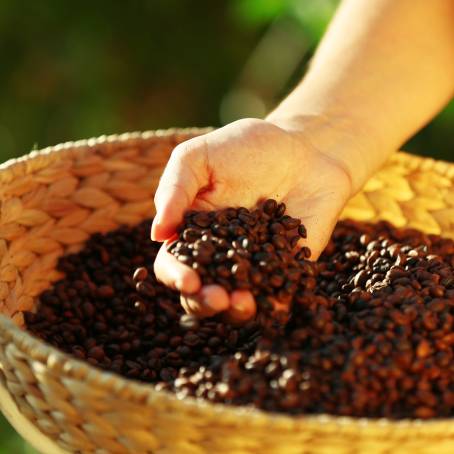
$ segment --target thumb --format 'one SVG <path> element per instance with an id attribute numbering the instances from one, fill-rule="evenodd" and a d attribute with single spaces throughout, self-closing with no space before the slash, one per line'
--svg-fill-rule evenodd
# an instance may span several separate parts
<path id="1" fill-rule="evenodd" d="M 152 225 L 151 236 L 154 241 L 164 241 L 173 235 L 178 225 L 182 222 L 185 211 L 190 208 L 200 189 L 208 184 L 208 172 L 206 162 L 206 144 L 205 137 L 200 136 L 179 144 L 173 151 L 160 180 L 154 199 L 156 210 L 156 215 Z"/>

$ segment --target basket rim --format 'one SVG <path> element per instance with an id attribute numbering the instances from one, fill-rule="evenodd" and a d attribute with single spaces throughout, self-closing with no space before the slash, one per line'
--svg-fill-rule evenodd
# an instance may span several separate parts
<path id="1" fill-rule="evenodd" d="M 0 314 L 0 331 L 11 341 L 20 348 L 22 353 L 33 359 L 44 363 L 48 369 L 65 377 L 84 381 L 88 385 L 100 386 L 116 394 L 126 390 L 129 399 L 151 403 L 157 399 L 174 406 L 178 405 L 194 412 L 207 411 L 218 417 L 228 417 L 240 424 L 240 419 L 249 425 L 273 424 L 277 428 L 307 426 L 321 430 L 328 428 L 332 431 L 373 429 L 387 432 L 391 430 L 402 429 L 402 435 L 409 429 L 422 428 L 435 430 L 418 434 L 432 436 L 453 427 L 454 418 L 445 418 L 426 420 L 405 418 L 401 419 L 375 418 L 340 416 L 328 414 L 304 414 L 292 416 L 274 412 L 270 412 L 250 407 L 218 404 L 191 397 L 180 399 L 173 393 L 161 390 L 156 390 L 152 384 L 132 380 L 111 372 L 104 371 L 74 358 L 50 345 L 18 326 L 7 316 Z M 69 154 L 103 145 L 132 145 L 157 138 L 179 137 L 188 138 L 211 131 L 214 128 L 175 128 L 159 130 L 108 135 L 83 140 L 71 141 L 37 150 L 18 158 L 11 159 L 0 165 L 0 184 L 8 182 L 27 173 L 28 165 L 31 161 L 40 161 L 43 156 L 47 158 L 34 167 L 34 172 Z M 425 170 L 433 169 L 442 175 L 454 169 L 454 164 L 444 161 L 421 157 L 398 151 L 391 159 L 407 167 L 419 166 L 423 161 Z"/>

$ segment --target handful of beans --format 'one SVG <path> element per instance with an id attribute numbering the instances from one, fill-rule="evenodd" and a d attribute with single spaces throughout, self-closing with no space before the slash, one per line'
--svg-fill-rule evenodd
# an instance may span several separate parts
<path id="1" fill-rule="evenodd" d="M 259 313 L 268 314 L 272 297 L 288 301 L 290 312 L 285 324 L 276 331 L 271 330 L 258 319 L 241 326 L 228 325 L 219 316 L 201 320 L 184 314 L 179 304 L 179 295 L 156 281 L 151 267 L 160 245 L 149 241 L 150 220 L 134 228 L 124 227 L 105 235 L 95 234 L 80 253 L 64 256 L 58 265 L 66 277 L 41 295 L 36 313 L 25 313 L 26 326 L 31 332 L 57 347 L 98 367 L 135 379 L 152 383 L 156 388 L 169 390 L 181 397 L 189 396 L 227 404 L 253 406 L 271 412 L 329 414 L 367 417 L 410 418 L 454 417 L 454 241 L 408 229 L 397 229 L 385 222 L 371 224 L 348 221 L 339 222 L 325 251 L 316 263 L 306 261 L 311 251 L 293 249 L 298 239 L 306 236 L 304 228 L 271 202 L 273 210 L 261 206 L 255 210 L 238 209 L 208 214 L 188 213 L 177 242 L 170 246 L 171 253 L 198 271 L 204 283 L 217 282 L 227 289 L 246 288 L 251 290 L 259 303 Z"/>
<path id="2" fill-rule="evenodd" d="M 285 306 L 289 306 L 300 284 L 302 276 L 311 265 L 306 259 L 312 254 L 307 245 L 295 252 L 295 248 L 301 238 L 307 238 L 307 231 L 299 219 L 293 218 L 285 214 L 286 205 L 269 199 L 252 211 L 245 208 L 228 208 L 223 210 L 207 212 L 188 212 L 180 229 L 178 239 L 168 246 L 168 250 L 180 261 L 197 271 L 204 285 L 216 283 L 230 292 L 237 289 L 250 290 L 258 303 L 261 314 L 271 313 L 271 317 L 285 318 L 285 314 L 273 313 L 273 299 Z"/>

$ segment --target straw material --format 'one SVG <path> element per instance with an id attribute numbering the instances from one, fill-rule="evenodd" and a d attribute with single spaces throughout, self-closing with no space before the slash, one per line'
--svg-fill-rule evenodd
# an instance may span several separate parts
<path id="1" fill-rule="evenodd" d="M 13 425 L 43 453 L 169 453 L 173 454 L 224 453 L 357 453 L 454 453 L 454 420 L 419 421 L 415 420 L 391 421 L 319 416 L 288 417 L 268 414 L 258 410 L 215 405 L 190 399 L 178 400 L 175 396 L 94 368 L 71 358 L 24 332 L 21 311 L 33 309 L 36 296 L 61 276 L 55 270 L 57 258 L 63 254 L 78 251 L 92 232 L 109 231 L 123 224 L 133 225 L 153 215 L 153 195 L 164 166 L 175 144 L 207 130 L 171 130 L 104 137 L 56 146 L 7 163 L 0 167 L 0 312 L 5 315 L 0 317 L 0 406 Z M 408 226 L 454 238 L 454 165 L 397 153 L 346 207 L 343 216 L 361 220 L 387 219 L 398 226 Z"/>

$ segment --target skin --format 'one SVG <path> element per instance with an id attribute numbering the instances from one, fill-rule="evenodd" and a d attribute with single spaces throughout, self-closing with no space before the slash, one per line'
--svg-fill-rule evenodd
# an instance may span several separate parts
<path id="1" fill-rule="evenodd" d="M 307 245 L 312 249 L 312 259 L 317 259 L 327 242 L 343 207 L 385 160 L 444 106 L 454 94 L 454 0 L 345 0 L 341 5 L 317 51 L 309 70 L 302 82 L 265 120 L 242 119 L 217 130 L 178 145 L 174 150 L 161 179 L 155 198 L 157 213 L 152 229 L 152 239 L 165 242 L 171 239 L 186 210 L 191 208 L 209 210 L 230 206 L 254 206 L 259 199 L 271 197 L 286 202 L 290 216 L 301 218 L 308 231 Z M 230 295 L 220 286 L 213 285 L 202 287 L 198 275 L 166 252 L 163 246 L 155 262 L 155 272 L 159 279 L 182 293 L 182 304 L 187 311 L 204 317 L 223 311 L 229 320 L 240 323 L 254 316 L 256 310 L 253 296 L 247 291 L 234 291 Z"/>

